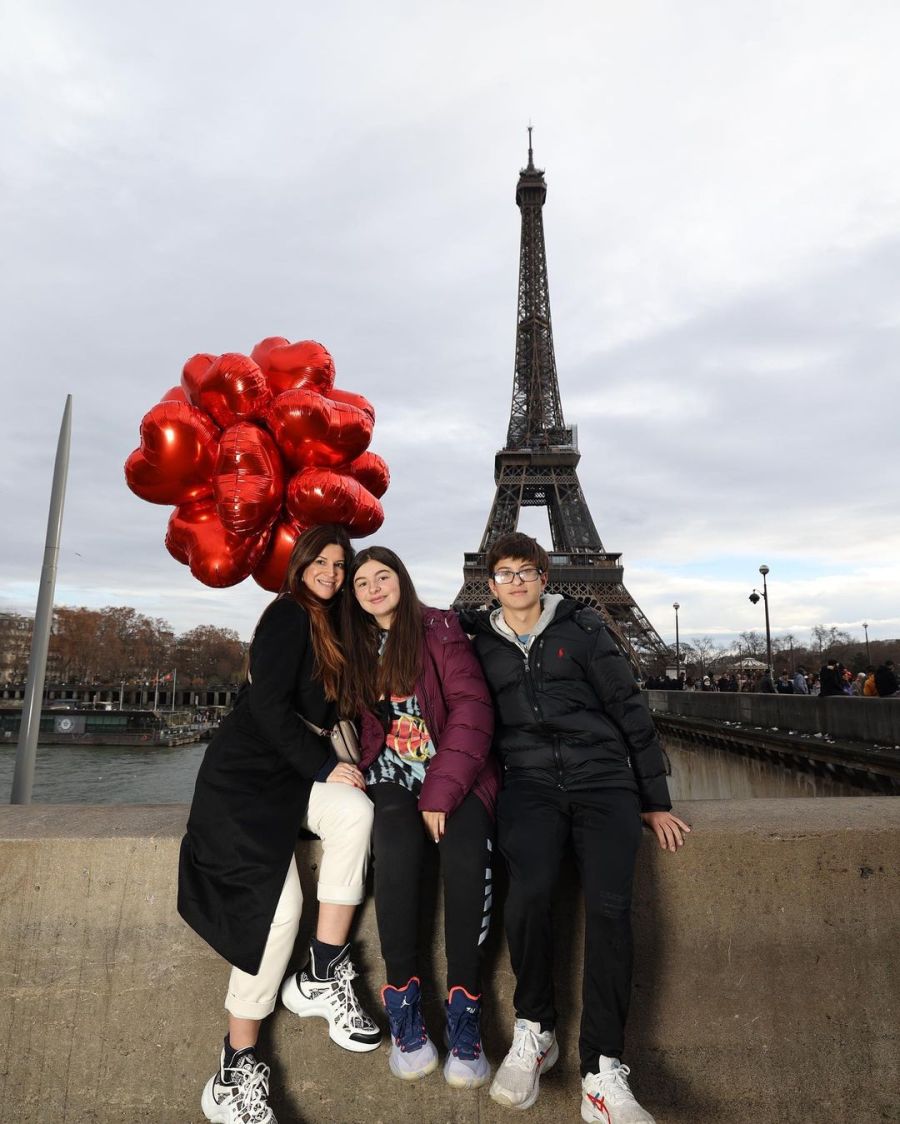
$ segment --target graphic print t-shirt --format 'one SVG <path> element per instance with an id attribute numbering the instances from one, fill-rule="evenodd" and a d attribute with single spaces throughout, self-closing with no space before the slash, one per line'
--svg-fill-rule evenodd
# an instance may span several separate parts
<path id="1" fill-rule="evenodd" d="M 384 748 L 366 772 L 366 785 L 381 783 L 399 783 L 418 796 L 421 790 L 428 764 L 435 751 L 420 708 L 417 696 L 413 694 L 409 696 L 390 696 L 390 726 L 386 735 Z"/>

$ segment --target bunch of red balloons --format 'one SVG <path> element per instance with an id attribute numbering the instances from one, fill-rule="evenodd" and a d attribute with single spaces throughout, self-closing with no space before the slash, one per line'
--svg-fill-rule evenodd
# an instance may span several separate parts
<path id="1" fill-rule="evenodd" d="M 231 586 L 251 576 L 268 591 L 280 590 L 294 542 L 305 528 L 327 522 L 342 523 L 355 538 L 371 534 L 381 526 L 384 516 L 379 500 L 389 485 L 389 470 L 382 457 L 367 451 L 375 421 L 374 409 L 363 396 L 336 388 L 333 358 L 320 343 L 269 337 L 255 346 L 250 354 L 195 355 L 184 365 L 180 385 L 170 389 L 140 422 L 141 445 L 126 459 L 125 474 L 129 488 L 148 502 L 177 505 L 169 520 L 165 546 L 202 583 L 218 587 Z"/>

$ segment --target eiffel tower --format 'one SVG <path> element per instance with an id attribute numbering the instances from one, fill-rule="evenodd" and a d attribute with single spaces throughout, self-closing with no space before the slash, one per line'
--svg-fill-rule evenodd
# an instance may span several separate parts
<path id="1" fill-rule="evenodd" d="M 597 608 L 627 654 L 638 665 L 655 656 L 665 657 L 669 650 L 624 585 L 621 555 L 604 550 L 576 474 L 580 458 L 576 427 L 567 427 L 563 416 L 553 343 L 542 212 L 547 190 L 543 171 L 534 167 L 531 131 L 529 126 L 528 166 L 520 172 L 515 197 L 522 219 L 515 366 L 511 412 L 506 445 L 495 457 L 496 494 L 478 553 L 465 553 L 463 585 L 454 603 L 458 607 L 488 606 L 492 599 L 487 583 L 486 554 L 497 537 L 516 530 L 521 507 L 545 507 L 548 511 L 552 540 L 548 591 L 561 593 Z"/>

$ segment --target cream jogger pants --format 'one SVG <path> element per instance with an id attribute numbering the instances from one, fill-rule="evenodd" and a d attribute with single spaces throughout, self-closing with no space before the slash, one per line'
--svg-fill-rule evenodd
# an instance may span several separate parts
<path id="1" fill-rule="evenodd" d="M 348 784 L 313 782 L 306 815 L 301 825 L 318 835 L 323 845 L 317 892 L 318 901 L 335 904 L 356 905 L 362 902 L 369 858 L 374 806 L 363 791 Z M 295 859 L 292 858 L 272 922 L 259 970 L 254 976 L 232 967 L 225 1004 L 226 1010 L 235 1017 L 261 1020 L 273 1011 L 278 993 L 298 932 L 302 905 L 302 892 Z"/>

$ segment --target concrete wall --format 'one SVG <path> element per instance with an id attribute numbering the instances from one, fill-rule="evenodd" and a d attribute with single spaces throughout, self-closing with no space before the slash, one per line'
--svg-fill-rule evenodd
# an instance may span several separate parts
<path id="1" fill-rule="evenodd" d="M 805 1124 L 821 1120 L 900 1120 L 897 1026 L 900 802 L 888 798 L 690 803 L 679 808 L 696 830 L 679 856 L 664 855 L 647 837 L 640 858 L 636 892 L 637 966 L 627 1054 L 634 1088 L 662 1124 Z M 18 1124 L 185 1124 L 202 1121 L 198 1093 L 215 1066 L 224 1023 L 220 1004 L 227 968 L 178 918 L 174 909 L 176 860 L 185 807 L 62 807 L 0 807 L 0 1120 Z M 260 1053 L 273 1063 L 273 1097 L 280 1123 L 510 1122 L 511 1116 L 481 1093 L 447 1090 L 439 1073 L 410 1089 L 388 1076 L 385 1047 L 371 1055 L 349 1055 L 328 1042 L 321 1020 L 300 1022 L 281 1009 L 265 1026 Z M 578 1120 L 577 1030 L 581 913 L 571 874 L 561 884 L 558 966 L 563 1057 L 527 1118 L 532 1122 Z M 496 917 L 489 948 L 487 1050 L 494 1063 L 502 1056 L 510 1035 L 512 979 Z M 382 973 L 370 901 L 363 910 L 357 939 L 364 997 L 373 1008 Z M 424 967 L 432 1033 L 439 1034 L 440 951 L 432 950 Z M 308 842 L 298 850 L 305 883 L 311 889 L 319 846 Z"/>
<path id="2" fill-rule="evenodd" d="M 652 690 L 646 693 L 652 709 L 665 713 L 778 729 L 783 732 L 826 733 L 838 740 L 860 741 L 885 747 L 900 747 L 900 699 L 861 698 L 842 696 L 822 698 L 815 696 L 774 695 L 752 692 L 727 693 Z"/>

